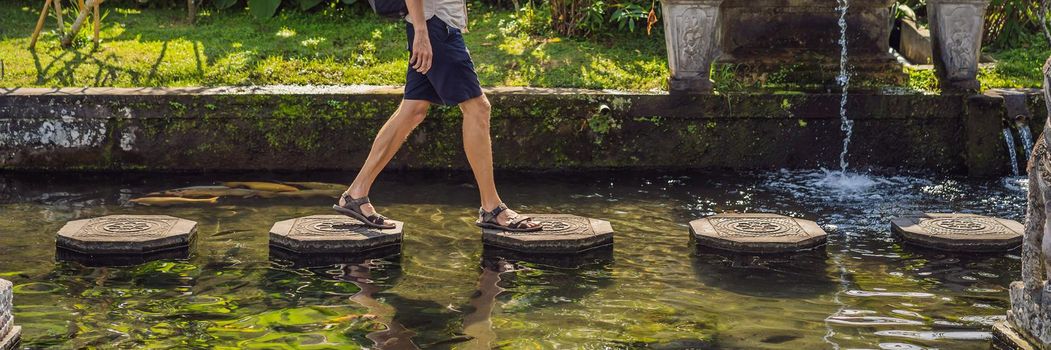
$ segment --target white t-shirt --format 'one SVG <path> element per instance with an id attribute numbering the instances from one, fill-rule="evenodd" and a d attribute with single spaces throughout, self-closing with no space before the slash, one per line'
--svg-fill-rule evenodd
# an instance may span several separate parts
<path id="1" fill-rule="evenodd" d="M 465 31 L 467 27 L 467 21 L 466 4 L 465 0 L 423 0 L 424 14 L 424 19 L 429 19 L 436 16 L 450 26 L 461 30 Z M 405 19 L 411 23 L 411 18 L 408 14 Z"/>

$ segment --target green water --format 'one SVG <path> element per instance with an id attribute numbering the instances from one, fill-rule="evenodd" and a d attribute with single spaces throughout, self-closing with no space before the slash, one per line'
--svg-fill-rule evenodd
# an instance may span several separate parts
<path id="1" fill-rule="evenodd" d="M 467 174 L 385 174 L 371 196 L 386 216 L 407 222 L 402 255 L 358 263 L 302 268 L 270 255 L 267 232 L 273 222 L 311 214 L 329 214 L 330 199 L 271 199 L 223 200 L 217 206 L 161 208 L 132 205 L 126 200 L 148 192 L 226 180 L 346 181 L 353 174 L 247 174 L 107 176 L 9 176 L 0 178 L 0 277 L 15 282 L 15 321 L 23 327 L 24 348 L 319 348 L 375 347 L 378 341 L 388 348 L 639 348 L 818 349 L 822 348 L 949 349 L 988 349 L 989 325 L 1006 312 L 1008 284 L 1019 274 L 1019 258 L 1013 253 L 978 255 L 937 253 L 901 244 L 889 234 L 889 218 L 914 211 L 962 211 L 1022 219 L 1025 193 L 1004 182 L 885 177 L 879 185 L 861 194 L 841 194 L 814 184 L 817 173 L 783 172 L 760 174 L 593 173 L 570 175 L 509 175 L 498 176 L 504 200 L 525 212 L 564 212 L 610 220 L 616 232 L 614 248 L 566 261 L 523 261 L 483 247 L 473 224 L 478 198 Z M 54 234 L 66 221 L 110 214 L 167 214 L 198 221 L 198 239 L 187 260 L 164 260 L 128 267 L 88 267 L 74 262 L 55 262 Z M 687 221 L 724 211 L 775 212 L 836 226 L 828 245 L 818 251 L 789 256 L 739 256 L 700 250 L 690 244 Z"/>

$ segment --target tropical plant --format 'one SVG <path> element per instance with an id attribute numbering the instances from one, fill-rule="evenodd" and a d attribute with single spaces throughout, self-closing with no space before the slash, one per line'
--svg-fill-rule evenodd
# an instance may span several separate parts
<path id="1" fill-rule="evenodd" d="M 557 33 L 568 36 L 588 36 L 598 33 L 603 33 L 615 30 L 634 32 L 645 25 L 648 28 L 656 22 L 659 6 L 655 0 L 552 0 L 547 3 L 550 8 L 552 29 Z"/>
<path id="2" fill-rule="evenodd" d="M 987 44 L 997 47 L 1008 47 L 1014 44 L 1031 38 L 1041 28 L 1039 16 L 1040 4 L 1032 0 L 992 0 L 986 15 L 984 39 Z"/>

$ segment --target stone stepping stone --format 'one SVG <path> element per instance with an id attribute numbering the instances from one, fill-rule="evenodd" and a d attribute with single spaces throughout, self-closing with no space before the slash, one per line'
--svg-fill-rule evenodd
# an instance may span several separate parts
<path id="1" fill-rule="evenodd" d="M 812 221 L 774 214 L 748 214 L 726 213 L 695 220 L 689 223 L 692 236 L 699 245 L 727 251 L 745 253 L 784 253 L 813 248 L 824 244 L 827 240 L 827 234 L 822 228 Z"/>
<path id="2" fill-rule="evenodd" d="M 71 221 L 59 230 L 56 244 L 58 248 L 90 256 L 107 256 L 111 257 L 130 256 L 140 257 L 167 251 L 176 251 L 188 248 L 195 238 L 197 222 L 164 215 L 112 215 L 101 217 Z"/>
<path id="3" fill-rule="evenodd" d="M 0 350 L 12 350 L 17 348 L 20 343 L 21 327 L 14 325 L 13 308 L 13 284 L 6 280 L 0 279 Z"/>
<path id="4" fill-rule="evenodd" d="M 902 238 L 905 242 L 919 246 L 940 250 L 966 252 L 993 252 L 1010 250 L 1021 245 L 1024 230 L 1024 226 L 1016 221 L 971 214 L 949 213 L 926 213 L 920 215 L 896 218 L 891 221 L 892 232 Z"/>
<path id="5" fill-rule="evenodd" d="M 612 244 L 614 231 L 610 223 L 606 221 L 573 215 L 557 214 L 522 214 L 532 217 L 535 222 L 541 223 L 543 230 L 535 232 L 512 232 L 496 229 L 482 229 L 482 239 L 484 244 L 524 253 L 576 253 Z"/>
<path id="6" fill-rule="evenodd" d="M 403 238 L 403 222 L 389 220 L 397 226 L 392 229 L 384 230 L 368 227 L 358 220 L 342 215 L 314 215 L 276 222 L 270 230 L 270 246 L 300 254 L 357 254 L 386 247 L 400 245 Z"/>

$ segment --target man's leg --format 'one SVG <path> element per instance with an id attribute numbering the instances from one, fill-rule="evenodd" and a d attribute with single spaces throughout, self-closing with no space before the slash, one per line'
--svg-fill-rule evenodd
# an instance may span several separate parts
<path id="1" fill-rule="evenodd" d="M 368 157 L 348 191 L 352 198 L 359 198 L 367 196 L 371 187 L 378 175 L 389 162 L 410 134 L 426 117 L 430 102 L 423 100 L 403 100 L 399 107 L 379 131 L 374 141 Z M 374 209 L 369 203 L 361 206 L 362 213 L 367 216 L 374 213 Z M 345 204 L 341 198 L 340 205 Z"/>
<path id="2" fill-rule="evenodd" d="M 490 126 L 491 106 L 486 96 L 483 94 L 477 97 L 467 100 L 459 104 L 464 116 L 463 128 L 463 137 L 464 149 L 477 183 L 480 194 L 482 208 L 488 211 L 495 209 L 502 201 L 497 192 L 494 178 L 492 149 L 490 133 Z M 512 216 L 516 213 L 511 210 L 505 210 L 498 216 L 497 221 L 503 225 L 507 225 L 507 218 Z M 530 223 L 529 226 L 535 226 L 535 223 Z"/>
<path id="3" fill-rule="evenodd" d="M 491 106 L 485 94 L 465 101 L 459 105 L 464 117 L 462 128 L 464 149 L 477 183 L 480 194 L 482 208 L 490 210 L 496 207 L 502 202 L 496 190 L 493 169 L 492 150 L 490 132 L 490 126 Z"/>

